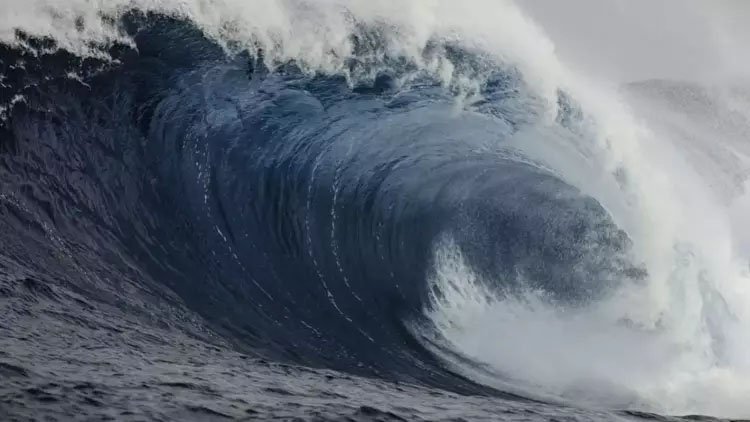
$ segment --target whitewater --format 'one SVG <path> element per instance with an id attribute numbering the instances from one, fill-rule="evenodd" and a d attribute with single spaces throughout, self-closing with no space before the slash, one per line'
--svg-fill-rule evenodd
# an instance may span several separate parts
<path id="1" fill-rule="evenodd" d="M 7 0 L 0 5 L 0 395 L 0 415 L 10 420 L 269 420 L 680 420 L 687 415 L 715 418 L 750 418 L 750 180 L 750 62 L 743 57 L 750 7 L 739 1 L 598 2 L 491 1 L 227 0 Z"/>

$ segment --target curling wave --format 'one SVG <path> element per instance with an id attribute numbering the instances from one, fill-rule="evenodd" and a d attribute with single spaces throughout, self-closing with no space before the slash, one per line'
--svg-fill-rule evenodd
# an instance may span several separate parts
<path id="1" fill-rule="evenodd" d="M 676 412 L 740 413 L 748 409 L 728 391 L 748 391 L 743 381 L 741 292 L 736 288 L 744 278 L 724 206 L 687 207 L 713 196 L 691 164 L 664 165 L 660 159 L 681 156 L 671 139 L 658 141 L 621 103 L 605 101 L 557 64 L 545 38 L 510 5 L 501 6 L 509 31 L 521 31 L 527 45 L 482 37 L 487 27 L 466 27 L 461 13 L 445 27 L 424 31 L 386 6 L 282 2 L 266 10 L 264 27 L 250 18 L 256 7 L 232 4 L 238 17 L 230 18 L 220 2 L 209 12 L 199 6 L 118 2 L 98 10 L 81 0 L 65 10 L 43 7 L 55 26 L 20 25 L 2 36 L 2 151 L 0 213 L 7 242 L 1 254 L 31 271 L 54 275 L 76 293 L 146 314 L 166 312 L 161 303 L 183 306 L 238 349 L 272 359 L 472 393 L 501 391 L 530 397 Z M 455 11 L 447 2 L 435 2 L 433 16 Z"/>

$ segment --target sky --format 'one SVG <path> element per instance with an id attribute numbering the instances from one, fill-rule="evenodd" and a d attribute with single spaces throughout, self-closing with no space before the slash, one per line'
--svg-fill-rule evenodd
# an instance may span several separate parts
<path id="1" fill-rule="evenodd" d="M 704 81 L 724 81 L 728 79 L 750 80 L 750 0 L 518 0 L 518 4 L 538 23 L 555 43 L 557 52 L 561 60 L 573 68 L 621 82 L 658 78 Z"/>

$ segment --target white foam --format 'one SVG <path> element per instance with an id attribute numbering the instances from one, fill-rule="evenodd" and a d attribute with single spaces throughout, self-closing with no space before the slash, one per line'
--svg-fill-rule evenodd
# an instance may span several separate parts
<path id="1" fill-rule="evenodd" d="M 595 407 L 634 408 L 670 413 L 701 412 L 720 415 L 741 414 L 747 410 L 745 399 L 750 392 L 750 387 L 741 372 L 717 363 L 713 354 L 705 352 L 712 348 L 711 339 L 700 332 L 674 329 L 672 322 L 663 319 L 648 326 L 628 318 L 627 306 L 641 306 L 644 293 L 638 289 L 580 310 L 553 306 L 543 292 L 527 291 L 524 295 L 501 299 L 467 266 L 457 246 L 448 239 L 440 243 L 436 250 L 436 267 L 432 278 L 433 286 L 438 293 L 431 296 L 431 307 L 427 312 L 440 337 L 463 355 L 491 365 L 499 372 L 494 378 L 484 375 L 442 353 L 442 356 L 468 375 L 504 389 L 511 389 L 545 398 L 553 397 Z"/>

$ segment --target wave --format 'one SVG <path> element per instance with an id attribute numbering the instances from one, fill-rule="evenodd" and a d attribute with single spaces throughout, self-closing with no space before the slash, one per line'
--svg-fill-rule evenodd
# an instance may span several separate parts
<path id="1" fill-rule="evenodd" d="M 58 288 L 197 335 L 222 337 L 240 351 L 270 359 L 441 388 L 468 394 L 497 394 L 612 408 L 632 408 L 671 413 L 696 412 L 726 416 L 747 414 L 746 310 L 747 238 L 741 218 L 747 205 L 744 183 L 747 96 L 741 90 L 715 91 L 695 85 L 656 81 L 630 85 L 619 91 L 595 84 L 560 63 L 552 42 L 511 2 L 482 2 L 471 9 L 446 0 L 415 4 L 353 2 L 115 1 L 101 4 L 80 0 L 62 6 L 51 2 L 11 2 L 16 14 L 0 25 L 2 76 L 0 80 L 0 220 L 4 235 L 2 273 L 38 273 Z"/>

